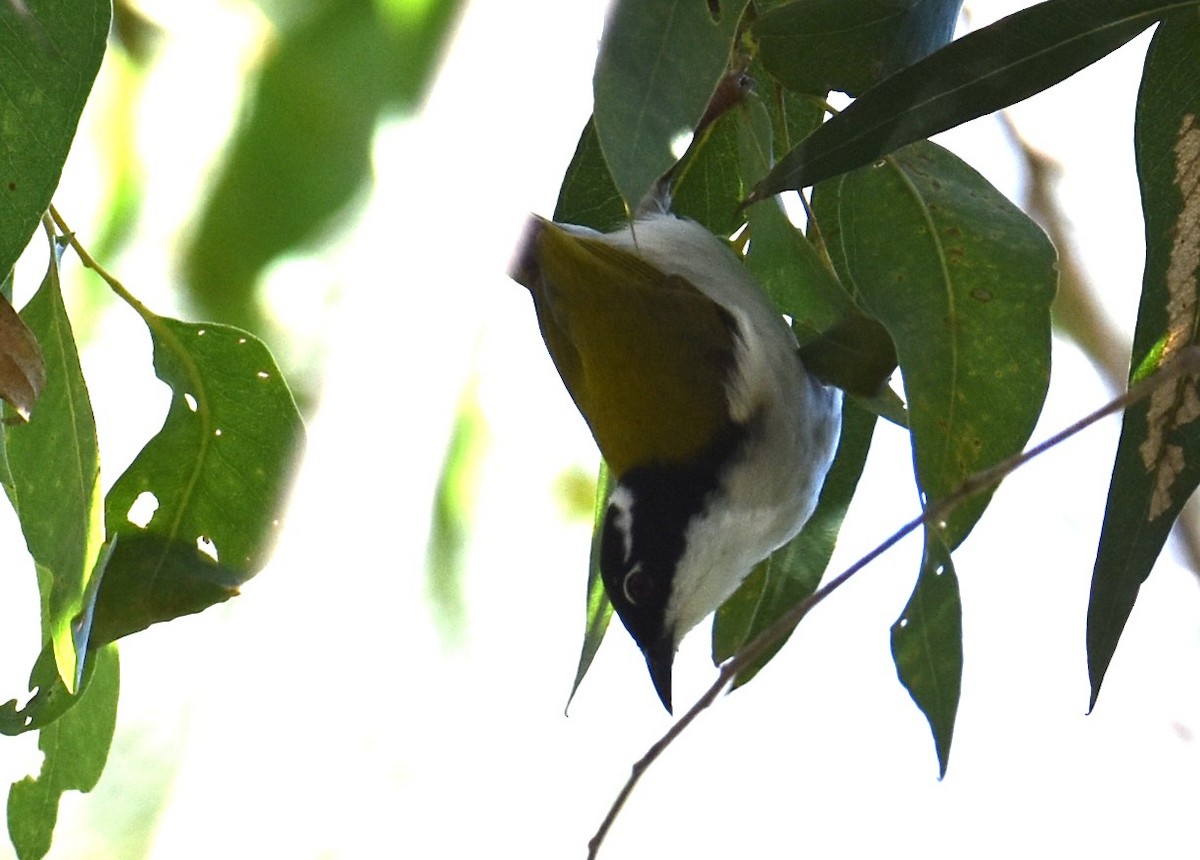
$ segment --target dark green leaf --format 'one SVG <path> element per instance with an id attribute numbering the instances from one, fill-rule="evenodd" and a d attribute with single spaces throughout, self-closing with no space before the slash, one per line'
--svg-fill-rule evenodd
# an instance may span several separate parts
<path id="1" fill-rule="evenodd" d="M 623 202 L 605 162 L 595 130 L 594 120 L 589 118 L 563 180 L 553 216 L 553 221 L 587 226 L 605 233 L 615 230 L 627 224 L 628 218 Z"/>
<path id="2" fill-rule="evenodd" d="M 842 318 L 832 327 L 806 342 L 800 349 L 800 355 L 805 366 L 816 378 L 827 384 L 836 386 L 849 393 L 868 399 L 879 396 L 898 365 L 895 347 L 886 328 L 876 320 L 864 315 L 855 313 Z"/>
<path id="3" fill-rule="evenodd" d="M 105 520 L 109 536 L 120 536 L 102 581 L 93 628 L 93 643 L 98 645 L 174 616 L 197 611 L 229 597 L 266 562 L 279 529 L 295 463 L 304 444 L 304 428 L 289 390 L 267 348 L 249 334 L 227 326 L 187 323 L 154 315 L 140 307 L 152 334 L 156 375 L 173 389 L 166 422 L 114 484 L 106 499 Z"/>
<path id="4" fill-rule="evenodd" d="M 749 207 L 746 212 L 751 242 L 746 258 L 747 265 L 782 312 L 790 316 L 802 340 L 810 339 L 853 311 L 853 303 L 829 267 L 806 237 L 792 224 L 778 201 L 770 200 Z M 769 110 L 760 102 L 750 101 L 738 110 L 741 118 L 739 144 L 740 169 L 747 185 L 768 172 L 772 163 L 773 141 L 777 133 L 785 133 L 789 117 L 788 105 L 780 101 L 775 104 L 776 121 L 773 125 Z M 803 113 L 804 105 L 800 104 L 796 113 Z"/>
<path id="5" fill-rule="evenodd" d="M 721 18 L 714 22 L 706 5 L 695 0 L 627 0 L 614 5 L 607 20 L 594 76 L 595 128 L 611 174 L 629 211 L 636 211 L 644 196 L 675 160 L 670 147 L 677 136 L 691 132 L 703 115 L 710 98 L 728 68 L 735 30 L 747 0 L 728 0 L 721 4 Z"/>
<path id="6" fill-rule="evenodd" d="M 27 423 L 4 428 L 6 454 L 12 483 L 9 493 L 37 571 L 43 606 L 43 633 L 52 643 L 57 665 L 68 690 L 75 690 L 83 651 L 77 651 L 72 625 L 82 611 L 85 590 L 102 542 L 98 444 L 90 400 L 60 290 L 58 263 L 61 248 L 56 246 L 43 284 L 22 311 L 22 317 L 42 347 L 46 363 L 46 384 L 38 406 Z"/>
<path id="7" fill-rule="evenodd" d="M 790 89 L 820 95 L 832 90 L 855 94 L 943 46 L 951 39 L 962 0 L 810 0 L 778 6 L 760 16 L 752 27 L 765 67 Z"/>
<path id="8" fill-rule="evenodd" d="M 119 686 L 119 663 L 116 649 L 114 645 L 97 651 L 88 662 L 95 667 L 77 705 L 55 722 L 40 731 L 38 747 L 45 754 L 39 777 L 29 776 L 13 784 L 8 797 L 7 814 L 10 837 L 20 860 L 37 860 L 49 851 L 61 796 L 70 790 L 89 792 L 95 787 L 104 768 L 115 727 Z"/>
<path id="9" fill-rule="evenodd" d="M 875 426 L 875 416 L 849 402 L 844 407 L 842 431 L 838 450 L 821 492 L 817 507 L 809 521 L 795 538 L 758 565 L 744 583 L 718 610 L 713 627 L 713 659 L 718 666 L 816 589 L 831 557 L 844 516 L 860 478 Z M 746 683 L 783 647 L 786 637 L 756 663 L 738 675 L 736 687 Z"/>
<path id="10" fill-rule="evenodd" d="M 1056 252 L 1039 228 L 972 169 L 942 148 L 925 142 L 906 148 L 880 165 L 859 170 L 819 187 L 813 204 L 842 279 L 860 297 L 865 310 L 885 325 L 895 342 L 908 403 L 918 483 L 928 500 L 943 498 L 958 487 L 967 476 L 1021 450 L 1039 415 L 1049 377 L 1050 326 L 1049 307 L 1056 287 Z M 952 549 L 966 536 L 991 497 L 977 496 L 949 515 L 943 539 Z"/>
<path id="11" fill-rule="evenodd" d="M 750 187 L 743 179 L 739 166 L 738 152 L 740 127 L 745 120 L 745 111 L 739 107 L 724 113 L 694 140 L 673 178 L 672 209 L 678 214 L 701 223 L 717 236 L 729 237 L 740 227 L 744 220 L 737 208 Z"/>
<path id="12" fill-rule="evenodd" d="M 957 579 L 948 549 L 937 534 L 927 532 L 920 576 L 908 603 L 891 630 L 892 651 L 899 678 L 929 722 L 936 746 L 941 776 L 946 772 L 960 692 L 963 661 L 961 604 Z"/>
<path id="13" fill-rule="evenodd" d="M 1170 10 L 1196 4 L 1197 0 L 1050 0 L 1002 19 L 990 26 L 964 36 L 912 66 L 883 80 L 786 155 L 754 192 L 751 199 L 761 199 L 788 189 L 802 188 L 869 163 L 901 147 L 1022 100 L 1057 83 L 1103 57 L 1139 34 Z"/>
<path id="14" fill-rule="evenodd" d="M 1186 346 L 1197 342 L 1198 310 L 1196 249 L 1200 244 L 1200 124 L 1200 14 L 1190 9 L 1163 20 L 1151 44 L 1139 93 L 1135 131 L 1135 149 L 1145 218 L 1147 258 L 1132 354 L 1133 380 L 1144 378 Z M 1093 706 L 1142 582 L 1147 578 L 1183 505 L 1200 482 L 1200 428 L 1197 424 L 1196 379 L 1184 376 L 1158 388 L 1151 397 L 1129 407 L 1124 416 L 1092 582 L 1088 614 L 1087 647 Z"/>
<path id="15" fill-rule="evenodd" d="M 7 273 L 17 260 L 47 208 L 54 193 L 83 108 L 104 54 L 110 19 L 110 0 L 7 0 L 0 4 L 0 129 L 0 273 Z"/>
<path id="16" fill-rule="evenodd" d="M 591 664 L 607 630 L 613 610 L 604 588 L 599 566 L 600 552 L 601 526 L 611 490 L 611 475 L 606 465 L 602 463 L 597 482 L 593 533 L 589 563 L 587 586 L 584 638 L 577 670 L 567 702 L 568 708 Z"/>

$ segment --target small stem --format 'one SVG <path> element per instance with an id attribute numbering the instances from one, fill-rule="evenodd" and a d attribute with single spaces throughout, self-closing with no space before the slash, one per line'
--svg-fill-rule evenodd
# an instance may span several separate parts
<path id="1" fill-rule="evenodd" d="M 721 666 L 717 679 L 705 693 L 633 767 L 631 775 L 618 795 L 596 833 L 588 843 L 588 859 L 595 858 L 608 832 L 637 783 L 649 767 L 699 714 L 711 706 L 722 692 L 735 681 L 739 672 L 756 661 L 793 629 L 809 611 L 866 566 L 919 527 L 940 522 L 954 509 L 973 496 L 996 486 L 1011 472 L 1102 419 L 1121 410 L 1146 397 L 1155 389 L 1183 374 L 1200 374 L 1200 346 L 1190 346 L 1165 361 L 1158 370 L 1100 408 L 1035 446 L 970 476 L 952 493 L 927 507 L 921 515 L 911 520 L 825 585 L 803 600 L 761 632 Z"/>
<path id="2" fill-rule="evenodd" d="M 125 288 L 123 284 L 92 257 L 89 253 L 78 241 L 75 234 L 69 227 L 52 203 L 47 211 L 60 232 L 67 240 L 69 244 L 85 267 L 93 271 L 124 301 L 128 304 L 141 316 L 149 322 L 150 318 L 154 317 L 153 313 Z"/>

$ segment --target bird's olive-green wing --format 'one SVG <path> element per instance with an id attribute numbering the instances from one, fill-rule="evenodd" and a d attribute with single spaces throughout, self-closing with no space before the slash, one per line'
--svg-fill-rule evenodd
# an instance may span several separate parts
<path id="1" fill-rule="evenodd" d="M 512 276 L 531 290 L 544 340 L 563 381 L 589 425 L 605 460 L 618 478 L 635 464 L 680 462 L 696 456 L 731 429 L 725 386 L 734 366 L 736 324 L 730 314 L 680 276 L 664 274 L 633 253 L 616 248 L 601 239 L 569 232 L 538 218 L 531 225 Z"/>

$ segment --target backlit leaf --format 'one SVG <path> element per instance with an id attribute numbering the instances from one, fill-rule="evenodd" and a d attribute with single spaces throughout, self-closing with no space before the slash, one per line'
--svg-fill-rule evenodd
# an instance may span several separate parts
<path id="1" fill-rule="evenodd" d="M 55 246 L 44 281 L 20 315 L 40 344 L 46 361 L 46 383 L 38 406 L 27 423 L 4 427 L 6 457 L 12 482 L 8 490 L 37 571 L 43 610 L 43 634 L 52 643 L 57 665 L 68 691 L 74 691 L 82 664 L 83 648 L 77 648 L 72 623 L 82 613 L 84 594 L 102 543 L 98 443 L 89 394 L 83 377 L 69 319 L 62 301 L 59 278 L 60 246 Z"/>
<path id="2" fill-rule="evenodd" d="M 295 464 L 304 443 L 303 426 L 290 392 L 267 348 L 250 334 L 228 326 L 186 323 L 141 310 L 153 339 L 155 373 L 173 389 L 166 422 L 114 484 L 106 499 L 105 520 L 109 537 L 120 536 L 100 586 L 91 641 L 97 646 L 164 620 L 197 611 L 229 597 L 265 564 L 279 530 Z"/>
<path id="3" fill-rule="evenodd" d="M 38 746 L 45 756 L 38 777 L 28 776 L 12 785 L 8 796 L 7 815 L 10 838 L 20 860 L 37 860 L 49 852 L 61 796 L 67 791 L 89 792 L 95 787 L 104 768 L 115 728 L 119 687 L 119 663 L 115 645 L 94 653 L 89 663 L 94 665 L 89 682 L 82 692 L 77 705 L 59 719 L 41 730 Z"/>
<path id="4" fill-rule="evenodd" d="M 606 465 L 602 463 L 597 483 L 593 534 L 589 562 L 586 595 L 584 635 L 579 662 L 567 704 L 568 708 L 591 664 L 606 633 L 613 611 L 612 603 L 608 600 L 601 575 L 599 563 L 600 559 L 601 524 L 607 508 L 608 498 L 612 488 L 611 475 Z"/>

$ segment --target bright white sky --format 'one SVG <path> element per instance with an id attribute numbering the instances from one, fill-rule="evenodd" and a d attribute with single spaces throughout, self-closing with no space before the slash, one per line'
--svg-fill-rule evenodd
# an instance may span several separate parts
<path id="1" fill-rule="evenodd" d="M 589 107 L 591 69 L 603 17 L 603 3 L 516 0 L 472 4 L 423 115 L 382 129 L 376 145 L 377 186 L 361 222 L 324 255 L 280 266 L 271 289 L 300 295 L 284 316 L 328 335 L 328 386 L 278 557 L 233 603 L 123 642 L 124 677 L 118 738 L 105 777 L 92 797 L 69 796 L 53 857 L 112 856 L 112 834 L 139 825 L 130 798 L 167 793 L 167 810 L 150 844 L 152 858 L 580 856 L 633 762 L 668 726 L 633 644 L 616 624 L 570 712 L 562 716 L 581 636 L 588 525 L 563 522 L 553 484 L 566 467 L 594 468 L 595 450 L 544 353 L 526 294 L 502 274 L 525 212 L 548 214 Z M 1009 479 L 956 561 L 964 595 L 966 669 L 949 776 L 940 783 L 926 724 L 894 677 L 887 634 L 915 579 L 920 547 L 905 543 L 816 610 L 780 657 L 751 686 L 717 703 L 649 773 L 611 833 L 604 857 L 834 856 L 1191 856 L 1200 783 L 1200 651 L 1196 579 L 1168 556 L 1144 589 L 1094 715 L 1088 716 L 1083 639 L 1087 589 L 1119 423 L 1112 420 Z M 145 4 L 170 30 L 143 112 L 179 120 L 148 123 L 139 143 L 151 174 L 139 250 L 115 264 L 129 286 L 159 310 L 169 310 L 170 246 L 232 114 L 231 90 L 265 30 L 238 3 Z M 1087 268 L 1111 313 L 1131 332 L 1141 270 L 1141 234 L 1130 130 L 1143 40 L 1012 113 L 1024 134 L 1065 165 L 1061 187 Z M 469 626 L 460 646 L 444 645 L 423 595 L 423 556 L 430 497 L 461 386 L 475 373 L 491 436 L 468 575 Z M 842 568 L 917 512 L 906 439 L 882 426 L 832 566 Z M 109 483 L 157 423 L 165 398 L 137 409 L 125 384 L 104 384 L 97 366 L 92 384 L 101 426 L 132 426 L 105 439 Z M 1037 441 L 1103 402 L 1109 394 L 1074 348 L 1056 341 L 1054 381 Z M 994 123 L 981 121 L 943 141 L 1013 196 L 1015 171 Z M 680 711 L 713 679 L 704 628 L 686 641 L 676 664 Z M 59 209 L 87 221 L 87 155 L 67 174 Z M 112 322 L 95 356 L 130 342 L 129 373 L 149 373 L 136 330 Z M 0 777 L 17 778 L 38 761 L 30 739 L 0 743 Z M 3 664 L 4 690 L 20 690 L 36 647 Z M 19 626 L 36 610 L 31 584 L 15 583 L 14 620 Z M 984 4 L 996 16 L 1021 3 Z"/>

